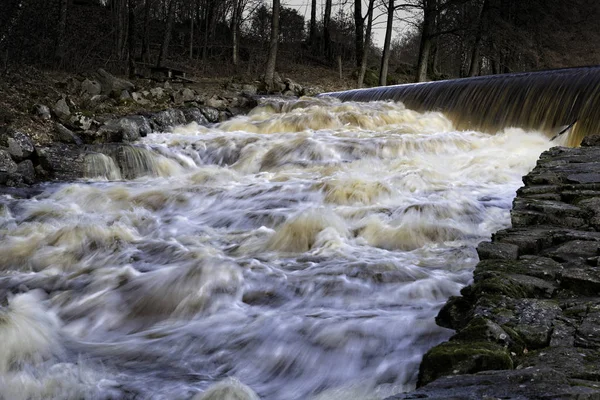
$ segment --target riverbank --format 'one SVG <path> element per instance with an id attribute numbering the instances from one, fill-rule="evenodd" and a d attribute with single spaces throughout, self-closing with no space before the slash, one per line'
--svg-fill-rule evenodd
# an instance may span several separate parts
<path id="1" fill-rule="evenodd" d="M 581 148 L 555 147 L 542 154 L 535 169 L 523 178 L 524 186 L 518 190 L 511 213 L 512 227 L 495 233 L 491 242 L 482 242 L 478 248 L 480 261 L 474 272 L 474 282 L 461 291 L 462 296 L 450 298 L 435 320 L 438 324 L 456 331 L 449 341 L 436 346 L 426 353 L 420 366 L 418 390 L 388 399 L 469 399 L 498 398 L 513 399 L 600 398 L 600 201 L 600 136 L 585 137 Z"/>
<path id="2" fill-rule="evenodd" d="M 117 77 L 102 69 L 86 74 L 70 74 L 25 67 L 17 71 L 11 72 L 0 81 L 0 185 L 19 187 L 50 180 L 67 180 L 85 177 L 85 157 L 91 154 L 115 154 L 122 145 L 134 142 L 152 132 L 169 132 L 172 127 L 192 123 L 207 125 L 226 120 L 233 116 L 246 113 L 256 105 L 264 91 L 259 81 L 224 78 L 202 78 L 157 81 L 148 79 L 126 79 Z M 298 83 L 287 77 L 280 77 L 275 95 L 295 97 L 316 94 L 321 88 Z"/>

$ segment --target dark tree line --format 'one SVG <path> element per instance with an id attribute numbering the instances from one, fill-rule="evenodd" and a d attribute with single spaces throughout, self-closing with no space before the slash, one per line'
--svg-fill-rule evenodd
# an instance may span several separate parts
<path id="1" fill-rule="evenodd" d="M 281 7 L 279 0 L 266 5 L 257 0 L 4 0 L 0 20 L 0 55 L 3 65 L 25 63 L 70 70 L 79 70 L 101 66 L 134 74 L 144 67 L 173 63 L 205 68 L 218 65 L 226 71 L 264 74 L 267 82 L 272 82 L 278 60 L 295 63 L 316 63 L 332 66 L 351 65 L 360 87 L 369 71 L 377 71 L 380 85 L 388 83 L 389 73 L 410 74 L 416 81 L 600 63 L 600 26 L 597 22 L 600 15 L 600 2 L 592 0 L 356 0 L 333 4 L 332 0 L 325 0 L 323 9 L 318 10 L 316 0 L 309 1 L 310 19 L 306 22 L 296 9 Z M 387 28 L 382 50 L 374 48 L 372 34 L 377 15 Z M 405 30 L 401 40 L 392 40 L 397 29 Z"/>

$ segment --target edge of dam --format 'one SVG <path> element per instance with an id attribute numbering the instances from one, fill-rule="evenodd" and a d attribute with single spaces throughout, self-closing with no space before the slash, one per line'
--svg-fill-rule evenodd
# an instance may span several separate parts
<path id="1" fill-rule="evenodd" d="M 424 356 L 420 366 L 418 383 L 415 391 L 392 396 L 386 400 L 413 399 L 600 399 L 600 136 L 587 136 L 578 148 L 555 147 L 541 154 L 535 168 L 523 178 L 524 186 L 517 191 L 511 212 L 512 227 L 494 233 L 491 242 L 481 242 L 477 249 L 480 261 L 476 267 L 472 284 L 462 289 L 461 296 L 450 297 L 436 318 L 438 325 L 455 330 L 455 334 L 447 341 L 432 348 Z"/>

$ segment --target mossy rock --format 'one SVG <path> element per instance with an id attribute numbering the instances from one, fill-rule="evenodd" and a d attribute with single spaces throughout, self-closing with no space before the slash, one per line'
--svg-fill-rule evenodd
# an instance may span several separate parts
<path id="1" fill-rule="evenodd" d="M 420 368 L 417 386 L 423 386 L 442 376 L 468 374 L 473 374 L 481 371 L 492 370 L 504 370 L 513 368 L 513 363 L 508 349 L 501 345 L 485 341 L 478 341 L 474 342 L 457 340 L 443 343 L 431 349 L 424 356 Z"/>

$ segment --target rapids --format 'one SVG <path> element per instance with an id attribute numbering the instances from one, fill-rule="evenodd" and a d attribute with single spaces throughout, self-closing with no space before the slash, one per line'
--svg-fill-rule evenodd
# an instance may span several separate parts
<path id="1" fill-rule="evenodd" d="M 345 103 L 329 98 L 270 101 L 244 116 L 210 127 L 191 125 L 176 128 L 173 133 L 151 134 L 131 150 L 132 170 L 120 170 L 110 156 L 88 156 L 88 181 L 43 185 L 42 192 L 26 200 L 0 195 L 0 394 L 9 399 L 258 399 L 280 400 L 327 399 L 379 399 L 414 387 L 420 359 L 430 347 L 448 338 L 450 332 L 435 325 L 434 318 L 442 304 L 470 281 L 477 260 L 476 245 L 497 230 L 508 226 L 511 203 L 523 175 L 533 168 L 540 153 L 554 144 L 543 133 L 509 129 L 493 134 L 473 131 L 457 131 L 443 113 L 420 113 L 393 102 Z"/>

